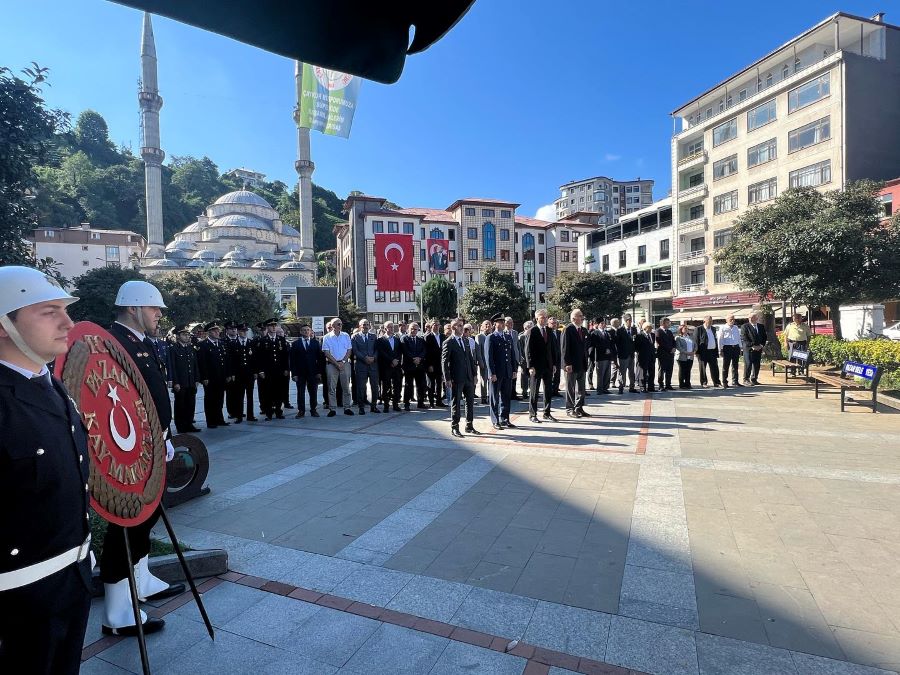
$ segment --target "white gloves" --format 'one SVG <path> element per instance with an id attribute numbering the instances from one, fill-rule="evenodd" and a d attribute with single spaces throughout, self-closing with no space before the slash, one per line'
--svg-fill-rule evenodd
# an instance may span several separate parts
<path id="1" fill-rule="evenodd" d="M 175 449 L 173 445 L 170 440 L 165 440 L 166 448 L 166 463 L 173 459 L 175 453 Z"/>

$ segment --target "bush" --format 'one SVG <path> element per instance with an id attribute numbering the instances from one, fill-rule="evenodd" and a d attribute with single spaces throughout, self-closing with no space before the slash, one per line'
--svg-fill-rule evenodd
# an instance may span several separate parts
<path id="1" fill-rule="evenodd" d="M 849 341 L 839 340 L 829 335 L 814 335 L 810 341 L 810 349 L 815 363 L 827 365 L 840 368 L 845 361 L 855 361 L 881 367 L 884 371 L 878 388 L 884 390 L 900 389 L 900 342 L 885 340 L 865 339 Z"/>

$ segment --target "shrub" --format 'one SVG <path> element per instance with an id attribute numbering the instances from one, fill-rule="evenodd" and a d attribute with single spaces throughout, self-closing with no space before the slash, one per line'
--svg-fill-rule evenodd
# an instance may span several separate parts
<path id="1" fill-rule="evenodd" d="M 900 342 L 886 340 L 864 339 L 849 341 L 839 340 L 829 335 L 814 335 L 810 341 L 810 349 L 815 363 L 839 367 L 846 361 L 860 362 L 881 367 L 884 371 L 878 388 L 884 390 L 900 388 Z"/>

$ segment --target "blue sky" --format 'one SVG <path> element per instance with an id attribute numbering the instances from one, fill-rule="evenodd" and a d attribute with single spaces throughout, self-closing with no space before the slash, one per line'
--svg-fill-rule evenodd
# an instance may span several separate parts
<path id="1" fill-rule="evenodd" d="M 678 3 L 660 0 L 638 3 L 603 0 L 479 0 L 452 32 L 426 52 L 409 58 L 400 82 L 390 86 L 364 81 L 350 140 L 313 135 L 314 181 L 342 196 L 355 189 L 385 197 L 401 205 L 444 208 L 458 198 L 475 195 L 521 202 L 520 214 L 531 215 L 557 197 L 560 183 L 596 175 L 655 179 L 655 198 L 665 197 L 670 185 L 670 143 L 673 109 L 837 10 L 868 16 L 885 6 L 852 0 L 841 3 L 819 0 Z M 160 88 L 165 103 L 161 114 L 162 146 L 168 155 L 209 155 L 223 170 L 243 165 L 293 185 L 296 133 L 291 117 L 295 95 L 292 61 L 198 29 L 155 16 Z M 113 141 L 139 149 L 138 81 L 141 13 L 105 0 L 35 0 L 4 3 L 0 34 L 0 64 L 17 70 L 33 61 L 52 69 L 47 101 L 74 114 L 90 107 L 106 117 Z M 887 14 L 886 21 L 898 23 L 900 15 Z"/>

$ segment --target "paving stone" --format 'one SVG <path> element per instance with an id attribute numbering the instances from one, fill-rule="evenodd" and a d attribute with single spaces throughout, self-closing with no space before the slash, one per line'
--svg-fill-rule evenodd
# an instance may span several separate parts
<path id="1" fill-rule="evenodd" d="M 80 666 L 79 675 L 132 675 L 133 671 L 121 668 L 106 661 L 97 656 L 91 658 L 86 661 L 82 662 Z M 140 669 L 140 661 L 138 666 Z"/>
<path id="2" fill-rule="evenodd" d="M 345 612 L 322 607 L 318 613 L 286 636 L 281 645 L 286 649 L 337 667 L 343 666 L 357 650 L 381 626 L 380 622 Z"/>
<path id="3" fill-rule="evenodd" d="M 165 667 L 152 670 L 160 675 L 183 675 L 189 673 L 200 675 L 211 675 L 219 673 L 265 673 L 267 664 L 280 659 L 285 655 L 282 650 L 221 630 L 217 632 L 215 641 L 207 639 L 199 641 L 187 649 L 180 652 L 178 658 L 169 662 Z"/>
<path id="4" fill-rule="evenodd" d="M 269 594 L 265 598 L 221 626 L 225 630 L 261 642 L 275 646 L 283 646 L 288 635 L 322 609 L 318 606 L 290 598 Z"/>
<path id="5" fill-rule="evenodd" d="M 681 608 L 668 605 L 628 598 L 621 598 L 618 605 L 618 614 L 629 617 L 644 620 L 691 630 L 698 630 L 701 626 L 697 611 L 693 609 Z"/>
<path id="6" fill-rule="evenodd" d="M 523 638 L 525 642 L 550 649 L 600 661 L 604 661 L 611 618 L 608 614 L 543 601 L 538 603 Z"/>
<path id="7" fill-rule="evenodd" d="M 535 552 L 522 572 L 513 590 L 516 593 L 545 600 L 561 602 L 564 598 L 576 562 L 575 558 Z"/>
<path id="8" fill-rule="evenodd" d="M 771 675 L 796 675 L 796 668 L 789 652 L 764 645 L 751 643 L 697 632 L 696 637 L 697 654 L 701 675 L 757 675 L 762 672 Z"/>
<path id="9" fill-rule="evenodd" d="M 398 675 L 416 675 L 429 672 L 449 643 L 448 639 L 388 624 L 382 624 L 355 653 L 346 665 L 349 669 L 371 674 Z"/>
<path id="10" fill-rule="evenodd" d="M 346 578 L 363 567 L 360 563 L 320 555 L 316 555 L 307 562 L 294 570 L 283 573 L 278 580 L 286 583 L 290 583 L 297 586 L 322 592 L 330 592 Z"/>
<path id="11" fill-rule="evenodd" d="M 365 567 L 353 572 L 333 589 L 333 594 L 361 602 L 379 606 L 386 606 L 390 601 L 414 576 L 404 572 L 369 567 Z"/>
<path id="12" fill-rule="evenodd" d="M 512 639 L 522 637 L 531 619 L 537 601 L 506 593 L 483 589 L 473 588 L 449 622 L 459 626 Z"/>
<path id="13" fill-rule="evenodd" d="M 270 594 L 260 590 L 236 584 L 223 583 L 202 594 L 203 603 L 209 617 L 214 625 L 222 625 L 244 612 L 265 598 Z M 193 621 L 202 623 L 202 618 L 195 603 L 190 602 L 173 611 L 170 616 L 179 616 Z"/>
<path id="14" fill-rule="evenodd" d="M 637 567 L 630 565 L 626 565 L 622 582 L 622 598 L 665 605 L 687 609 L 696 610 L 696 600 L 692 573 L 688 573 Z"/>
<path id="15" fill-rule="evenodd" d="M 438 621 L 449 622 L 472 590 L 472 586 L 421 576 L 415 576 L 394 597 L 387 606 L 390 609 L 404 612 L 417 616 Z"/>
<path id="16" fill-rule="evenodd" d="M 652 673 L 695 675 L 699 673 L 694 633 L 683 629 L 619 616 L 612 618 L 606 656 L 605 660 L 609 663 Z"/>
<path id="17" fill-rule="evenodd" d="M 429 675 L 457 675 L 461 673 L 470 673 L 482 675 L 520 675 L 527 663 L 525 659 L 468 644 L 451 641 L 438 659 Z"/>
<path id="18" fill-rule="evenodd" d="M 890 671 L 828 658 L 792 651 L 791 655 L 797 670 L 798 675 L 888 675 Z"/>

